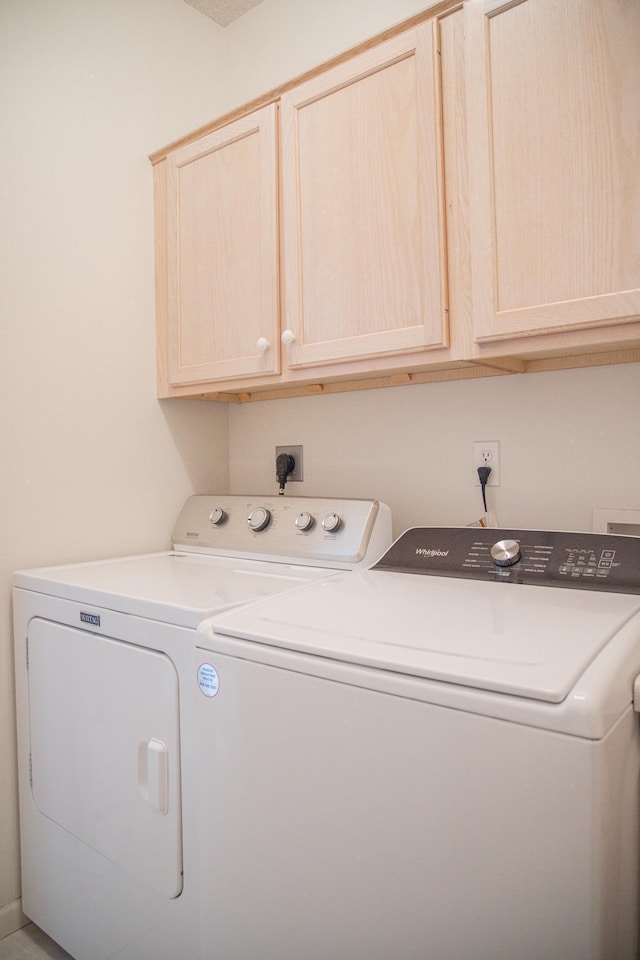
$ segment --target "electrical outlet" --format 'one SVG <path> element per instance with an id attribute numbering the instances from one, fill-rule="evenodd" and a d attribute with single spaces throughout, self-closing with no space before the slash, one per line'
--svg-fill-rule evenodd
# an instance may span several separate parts
<path id="1" fill-rule="evenodd" d="M 500 484 L 500 464 L 499 441 L 476 441 L 473 445 L 475 485 L 480 486 L 480 481 L 477 472 L 478 468 L 484 466 L 492 468 L 488 479 L 487 486 L 496 486 Z"/>
<path id="2" fill-rule="evenodd" d="M 274 467 L 277 459 L 280 454 L 288 454 L 294 457 L 295 461 L 295 468 L 289 476 L 286 483 L 303 481 L 303 445 L 283 445 L 281 446 L 276 446 L 275 451 Z"/>

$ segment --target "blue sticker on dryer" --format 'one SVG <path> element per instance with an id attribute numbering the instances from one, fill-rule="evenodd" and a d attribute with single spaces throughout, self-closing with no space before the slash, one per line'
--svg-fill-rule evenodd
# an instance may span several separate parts
<path id="1" fill-rule="evenodd" d="M 197 673 L 198 684 L 202 693 L 209 698 L 215 697 L 218 693 L 220 684 L 218 674 L 215 668 L 210 663 L 204 663 L 199 666 Z"/>

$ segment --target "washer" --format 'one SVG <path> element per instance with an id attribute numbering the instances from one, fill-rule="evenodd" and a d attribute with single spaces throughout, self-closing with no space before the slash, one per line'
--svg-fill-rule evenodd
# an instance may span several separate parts
<path id="1" fill-rule="evenodd" d="M 406 532 L 372 570 L 353 572 L 217 617 L 199 628 L 195 664 L 209 663 L 220 679 L 216 698 L 198 697 L 197 728 L 204 772 L 199 784 L 203 823 L 200 862 L 201 911 L 208 923 L 201 953 L 208 960 L 327 960 L 514 960 L 623 960 L 638 957 L 638 922 L 640 733 L 637 709 L 640 662 L 640 540 L 632 537 L 511 530 L 416 528 Z"/>
<path id="2" fill-rule="evenodd" d="M 214 670 L 193 667 L 195 629 L 204 618 L 258 598 L 293 590 L 308 582 L 374 562 L 391 543 L 389 508 L 377 501 L 271 497 L 199 496 L 187 500 L 173 533 L 173 550 L 157 554 L 20 572 L 15 575 L 14 603 L 23 901 L 23 911 L 78 960 L 171 960 L 199 955 L 197 861 L 203 826 L 195 787 L 207 763 L 199 748 L 194 726 L 196 699 L 214 697 L 219 682 Z"/>

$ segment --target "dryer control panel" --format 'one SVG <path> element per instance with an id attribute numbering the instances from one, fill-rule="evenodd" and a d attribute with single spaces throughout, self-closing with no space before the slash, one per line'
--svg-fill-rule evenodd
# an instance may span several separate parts
<path id="1" fill-rule="evenodd" d="M 373 569 L 511 583 L 529 584 L 623 593 L 640 594 L 640 538 L 620 535 L 503 529 L 421 527 L 408 529 L 392 546 Z"/>
<path id="2" fill-rule="evenodd" d="M 214 495 L 194 495 L 187 500 L 175 526 L 172 537 L 174 548 L 180 551 L 194 551 L 223 556 L 350 569 L 355 566 L 371 566 L 392 543 L 390 509 L 380 501 L 371 500 L 270 496 Z"/>

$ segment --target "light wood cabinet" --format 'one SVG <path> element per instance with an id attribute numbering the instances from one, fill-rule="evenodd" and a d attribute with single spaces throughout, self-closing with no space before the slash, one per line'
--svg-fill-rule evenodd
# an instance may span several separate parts
<path id="1" fill-rule="evenodd" d="M 161 312 L 166 311 L 160 335 L 166 343 L 166 373 L 169 386 L 173 386 L 280 373 L 277 195 L 277 106 L 272 104 L 169 153 L 156 175 L 160 196 L 156 222 L 162 224 L 158 257 L 160 286 L 157 299 Z"/>
<path id="2" fill-rule="evenodd" d="M 547 332 L 587 329 L 637 320 L 640 315 L 640 3 L 633 0 L 470 0 L 465 7 L 472 296 L 472 310 L 476 338 L 483 343 Z"/>
<path id="3" fill-rule="evenodd" d="M 281 98 L 282 158 L 284 317 L 287 366 L 317 365 L 445 346 L 448 338 L 438 24 L 435 19 L 375 47 L 295 87 Z"/>
<path id="4" fill-rule="evenodd" d="M 275 389 L 313 379 L 374 375 L 391 359 L 389 373 L 394 375 L 394 358 L 411 356 L 413 363 L 428 362 L 429 352 L 448 347 L 447 287 L 439 21 L 434 18 L 348 57 L 277 94 L 267 105 L 152 158 L 155 165 L 158 344 L 160 395 L 172 396 L 214 391 L 243 393 L 256 386 Z"/>
<path id="5" fill-rule="evenodd" d="M 155 176 L 159 396 L 203 396 L 233 401 L 640 360 L 640 0 L 443 0 L 410 21 L 316 69 L 151 157 Z"/>

